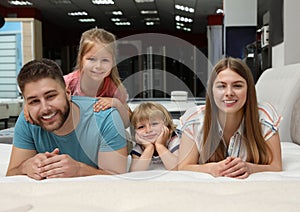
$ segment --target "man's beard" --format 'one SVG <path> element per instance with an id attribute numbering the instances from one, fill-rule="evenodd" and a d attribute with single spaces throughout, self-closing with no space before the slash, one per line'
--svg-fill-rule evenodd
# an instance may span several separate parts
<path id="1" fill-rule="evenodd" d="M 70 103 L 66 97 L 66 102 L 65 107 L 61 110 L 56 111 L 57 114 L 54 116 L 59 116 L 58 120 L 55 121 L 55 122 L 48 124 L 50 123 L 44 124 L 44 123 L 42 119 L 42 116 L 40 116 L 36 119 L 34 119 L 29 115 L 33 121 L 34 124 L 39 126 L 45 130 L 51 132 L 52 132 L 61 128 L 64 124 L 66 120 L 67 119 L 70 112 Z"/>

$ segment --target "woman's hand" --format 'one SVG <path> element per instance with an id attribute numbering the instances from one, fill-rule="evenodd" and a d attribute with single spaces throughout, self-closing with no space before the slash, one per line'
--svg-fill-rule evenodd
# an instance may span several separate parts
<path id="1" fill-rule="evenodd" d="M 226 177 L 230 177 L 239 179 L 243 179 L 246 178 L 252 173 L 251 170 L 249 163 L 248 163 L 244 161 L 240 158 L 228 157 L 229 158 L 225 159 L 226 163 L 225 166 L 225 170 L 221 172 L 221 175 Z"/>
<path id="2" fill-rule="evenodd" d="M 224 176 L 224 173 L 227 169 L 227 165 L 230 161 L 231 159 L 229 158 L 227 158 L 223 160 L 218 162 L 213 162 L 205 164 L 207 166 L 209 166 L 209 173 L 215 177 L 219 177 Z"/>

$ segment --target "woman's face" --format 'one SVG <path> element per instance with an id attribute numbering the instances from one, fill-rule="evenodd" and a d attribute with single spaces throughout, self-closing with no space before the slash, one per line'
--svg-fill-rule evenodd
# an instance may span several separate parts
<path id="1" fill-rule="evenodd" d="M 158 137 L 162 132 L 164 125 L 164 124 L 163 120 L 159 117 L 154 117 L 149 119 L 148 119 L 137 122 L 136 125 L 135 130 L 138 135 L 144 140 L 152 143 L 156 141 Z"/>
<path id="2" fill-rule="evenodd" d="M 242 110 L 247 98 L 247 83 L 245 79 L 235 72 L 228 68 L 218 73 L 216 78 L 213 84 L 213 97 L 216 104 L 220 111 L 221 111 L 227 114 L 235 114 L 240 111 Z"/>
<path id="3" fill-rule="evenodd" d="M 92 79 L 96 81 L 100 81 L 104 79 L 105 77 L 109 76 L 114 65 L 114 60 L 113 56 L 109 50 L 102 44 L 96 44 L 93 48 L 84 55 L 82 61 L 83 66 L 82 70 L 86 76 L 87 75 L 90 79 Z"/>

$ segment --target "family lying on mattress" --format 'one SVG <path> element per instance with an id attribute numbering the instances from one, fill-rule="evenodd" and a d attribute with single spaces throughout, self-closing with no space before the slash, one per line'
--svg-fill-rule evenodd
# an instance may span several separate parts
<path id="1" fill-rule="evenodd" d="M 282 171 L 281 149 L 278 128 L 281 118 L 270 104 L 262 104 L 257 102 L 255 86 L 251 71 L 240 59 L 230 58 L 225 58 L 219 61 L 213 69 L 207 85 L 206 106 L 198 106 L 188 109 L 180 119 L 182 128 L 177 129 L 169 112 L 161 104 L 150 102 L 145 102 L 141 104 L 132 112 L 126 104 L 127 93 L 118 76 L 118 72 L 115 65 L 114 46 L 115 37 L 110 33 L 102 29 L 92 29 L 83 33 L 80 43 L 76 71 L 64 76 L 59 66 L 52 60 L 44 59 L 31 61 L 23 66 L 17 78 L 25 103 L 24 111 L 20 115 L 15 126 L 14 138 L 10 161 L 7 171 L 7 176 L 18 175 L 26 175 L 37 180 L 52 178 L 85 176 L 103 174 L 121 174 L 127 172 L 128 152 L 132 158 L 129 171 L 139 171 L 152 169 L 183 170 L 208 173 L 216 177 L 221 176 L 236 178 L 246 178 L 253 173 L 267 171 Z M 127 140 L 125 130 L 130 124 L 133 128 L 131 133 L 134 141 L 133 149 L 127 152 Z"/>

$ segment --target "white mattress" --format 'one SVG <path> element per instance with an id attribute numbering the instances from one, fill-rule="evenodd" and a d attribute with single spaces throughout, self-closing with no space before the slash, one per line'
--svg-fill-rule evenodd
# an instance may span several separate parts
<path id="1" fill-rule="evenodd" d="M 300 146 L 293 143 L 282 142 L 283 168 L 283 172 L 267 172 L 252 174 L 246 179 L 240 180 L 223 177 L 215 178 L 207 174 L 183 171 L 151 171 L 135 172 L 112 176 L 95 176 L 37 181 L 24 176 L 4 177 L 7 167 L 11 145 L 7 144 L 0 144 L 0 211 L 142 211 L 189 211 L 193 210 L 200 211 L 241 211 L 300 211 Z"/>

